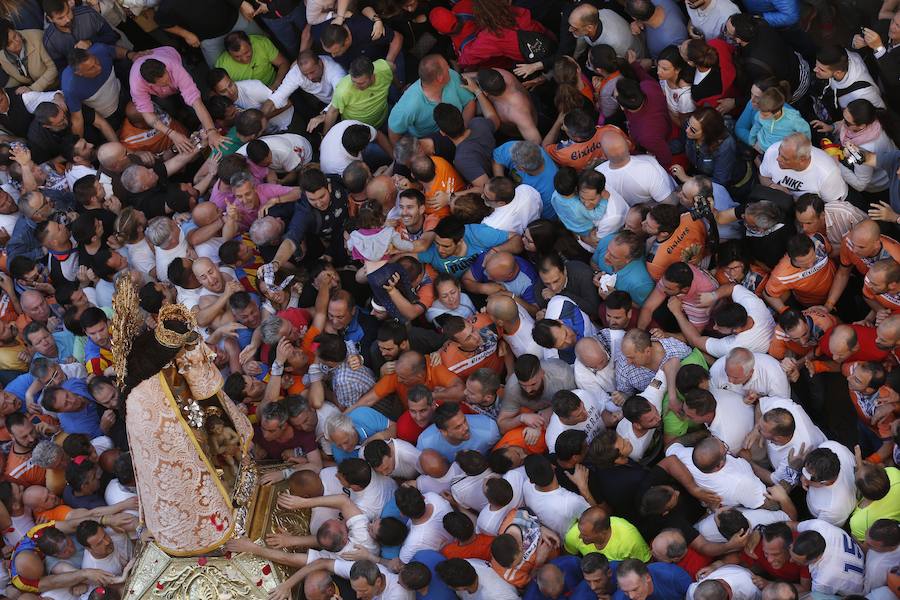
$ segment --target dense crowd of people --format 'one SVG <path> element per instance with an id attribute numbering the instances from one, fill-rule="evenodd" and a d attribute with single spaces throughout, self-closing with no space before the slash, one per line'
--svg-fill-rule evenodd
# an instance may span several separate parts
<path id="1" fill-rule="evenodd" d="M 163 305 L 185 304 L 225 377 L 224 392 L 254 422 L 254 460 L 271 465 L 262 484 L 287 483 L 278 505 L 310 513 L 310 534 L 273 533 L 261 541 L 237 537 L 215 552 L 249 553 L 293 569 L 268 598 L 319 600 L 791 600 L 799 598 L 900 599 L 900 149 L 900 3 L 780 0 L 554 0 L 374 0 L 14 0 L 0 26 L 0 390 L 2 598 L 118 600 L 146 535 L 125 422 L 125 390 L 117 385 L 111 330 L 113 293 L 122 277 L 136 285 L 146 329 L 154 329 Z M 222 472 L 237 471 L 241 440 L 226 417 L 210 416 L 200 434 L 208 460 Z"/>

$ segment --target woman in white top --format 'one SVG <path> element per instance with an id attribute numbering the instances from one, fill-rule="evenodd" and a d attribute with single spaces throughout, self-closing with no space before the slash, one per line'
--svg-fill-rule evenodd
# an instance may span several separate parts
<path id="1" fill-rule="evenodd" d="M 435 299 L 432 305 L 426 312 L 426 319 L 431 322 L 441 315 L 448 314 L 468 318 L 472 316 L 477 312 L 471 299 L 461 291 L 460 284 L 452 275 L 441 274 L 434 280 L 434 287 Z"/>
<path id="2" fill-rule="evenodd" d="M 666 98 L 670 116 L 674 122 L 680 125 L 684 123 L 691 113 L 695 111 L 696 107 L 692 99 L 691 84 L 682 79 L 682 73 L 688 68 L 678 49 L 675 45 L 666 47 L 660 54 L 657 63 L 657 73 L 662 90 Z"/>
<path id="3" fill-rule="evenodd" d="M 116 236 L 127 252 L 129 264 L 134 268 L 148 275 L 152 278 L 156 279 L 156 264 L 154 246 L 145 238 L 144 231 L 147 221 L 143 212 L 132 207 L 124 207 L 115 221 Z"/>
<path id="4" fill-rule="evenodd" d="M 858 147 L 874 153 L 895 151 L 897 147 L 882 127 L 877 108 L 867 99 L 858 99 L 849 103 L 843 111 L 843 120 L 830 125 L 817 120 L 812 123 L 816 130 L 823 133 L 833 132 L 842 146 L 851 143 Z M 862 164 L 848 166 L 846 158 L 840 164 L 841 175 L 850 187 L 862 192 L 881 192 L 887 189 L 889 184 L 889 176 L 885 170 Z"/>

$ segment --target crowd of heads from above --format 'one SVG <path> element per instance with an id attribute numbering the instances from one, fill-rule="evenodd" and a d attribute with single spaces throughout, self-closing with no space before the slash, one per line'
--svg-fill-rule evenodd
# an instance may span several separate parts
<path id="1" fill-rule="evenodd" d="M 156 511 L 170 473 L 143 437 L 161 415 L 146 382 L 172 365 L 172 398 L 202 471 L 220 486 L 252 460 L 281 464 L 259 482 L 283 487 L 279 507 L 310 512 L 308 536 L 274 532 L 259 541 L 237 536 L 210 549 L 216 557 L 247 553 L 290 568 L 268 599 L 347 600 L 755 600 L 900 599 L 900 8 L 896 0 L 863 3 L 787 0 L 553 0 L 0 0 L 0 527 L 3 537 L 0 596 L 28 600 L 117 600 L 130 594 L 127 583 L 142 545 L 154 538 L 165 551 Z M 224 410 L 200 408 L 220 380 Z M 179 508 L 187 524 L 206 499 L 188 498 Z M 186 375 L 191 368 L 212 364 L 205 387 Z M 200 359 L 181 355 L 202 340 Z"/>

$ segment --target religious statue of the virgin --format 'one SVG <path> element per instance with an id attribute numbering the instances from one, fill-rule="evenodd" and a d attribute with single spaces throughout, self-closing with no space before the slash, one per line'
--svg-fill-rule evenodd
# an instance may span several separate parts
<path id="1" fill-rule="evenodd" d="M 125 400 L 125 422 L 135 474 L 141 521 L 152 539 L 141 560 L 137 584 L 131 582 L 128 597 L 168 597 L 172 586 L 182 588 L 178 596 L 205 598 L 210 591 L 215 596 L 241 595 L 254 596 L 279 583 L 280 573 L 260 561 L 232 559 L 219 549 L 233 536 L 250 536 L 257 540 L 273 528 L 274 489 L 258 487 L 257 466 L 250 456 L 253 429 L 248 419 L 222 391 L 223 377 L 214 363 L 215 355 L 198 334 L 194 315 L 181 303 L 162 306 L 154 329 L 144 329 L 134 285 L 128 277 L 119 280 L 113 302 L 114 314 L 112 328 L 114 363 Z M 240 439 L 239 450 L 228 464 L 219 464 L 210 450 L 206 421 L 212 418 L 230 427 Z M 245 588 L 249 580 L 253 580 L 258 590 Z"/>

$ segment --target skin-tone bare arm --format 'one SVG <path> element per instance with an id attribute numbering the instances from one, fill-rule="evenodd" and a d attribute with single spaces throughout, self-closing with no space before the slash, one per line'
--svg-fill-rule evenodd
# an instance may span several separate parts
<path id="1" fill-rule="evenodd" d="M 394 64 L 402 48 L 403 40 L 404 40 L 403 35 L 395 31 L 387 53 L 385 59 L 388 63 Z"/>
<path id="2" fill-rule="evenodd" d="M 187 240 L 190 245 L 194 247 L 213 238 L 218 237 L 224 225 L 222 218 L 220 217 L 211 223 L 193 230 L 187 234 Z"/>
<path id="3" fill-rule="evenodd" d="M 434 400 L 442 402 L 461 402 L 464 398 L 464 393 L 465 387 L 461 379 L 455 377 L 453 381 L 449 386 L 442 388 L 436 388 L 433 392 Z"/>
<path id="4" fill-rule="evenodd" d="M 337 121 L 340 114 L 339 110 L 333 106 L 329 106 L 325 116 L 323 128 L 323 135 L 327 133 L 334 125 Z"/>
<path id="5" fill-rule="evenodd" d="M 496 252 L 501 252 L 505 251 L 514 254 L 519 254 L 525 249 L 521 238 L 522 237 L 514 233 L 509 233 L 507 241 L 492 249 Z"/>
<path id="6" fill-rule="evenodd" d="M 272 64 L 276 69 L 276 76 L 274 81 L 270 87 L 273 91 L 277 89 L 290 69 L 291 63 L 279 52 L 273 60 Z"/>
<path id="7" fill-rule="evenodd" d="M 713 508 L 719 504 L 721 500 L 718 496 L 713 493 L 703 489 L 698 486 L 690 472 L 678 458 L 674 456 L 667 456 L 657 464 L 662 468 L 677 481 L 693 496 L 702 502 L 706 503 L 708 507 Z"/>
<path id="8" fill-rule="evenodd" d="M 84 120 L 82 111 L 72 111 L 70 115 L 71 123 L 71 127 L 72 133 L 80 137 L 84 137 Z"/>
<path id="9" fill-rule="evenodd" d="M 638 318 L 637 327 L 640 329 L 647 329 L 652 319 L 653 312 L 666 301 L 666 296 L 664 292 L 658 289 L 654 288 L 643 304 Z"/>
<path id="10" fill-rule="evenodd" d="M 517 114 L 514 123 L 517 127 L 524 140 L 533 142 L 540 145 L 542 141 L 542 137 L 533 118 L 528 114 L 523 111 L 521 114 Z"/>
<path id="11" fill-rule="evenodd" d="M 108 142 L 118 142 L 118 135 L 109 123 L 102 117 L 98 114 L 95 113 L 94 121 L 93 124 L 100 132 Z"/>
<path id="12" fill-rule="evenodd" d="M 849 281 L 853 267 L 849 266 L 839 265 L 838 269 L 836 273 L 827 299 L 824 306 L 830 311 L 834 310 L 837 302 L 843 293 Z"/>

